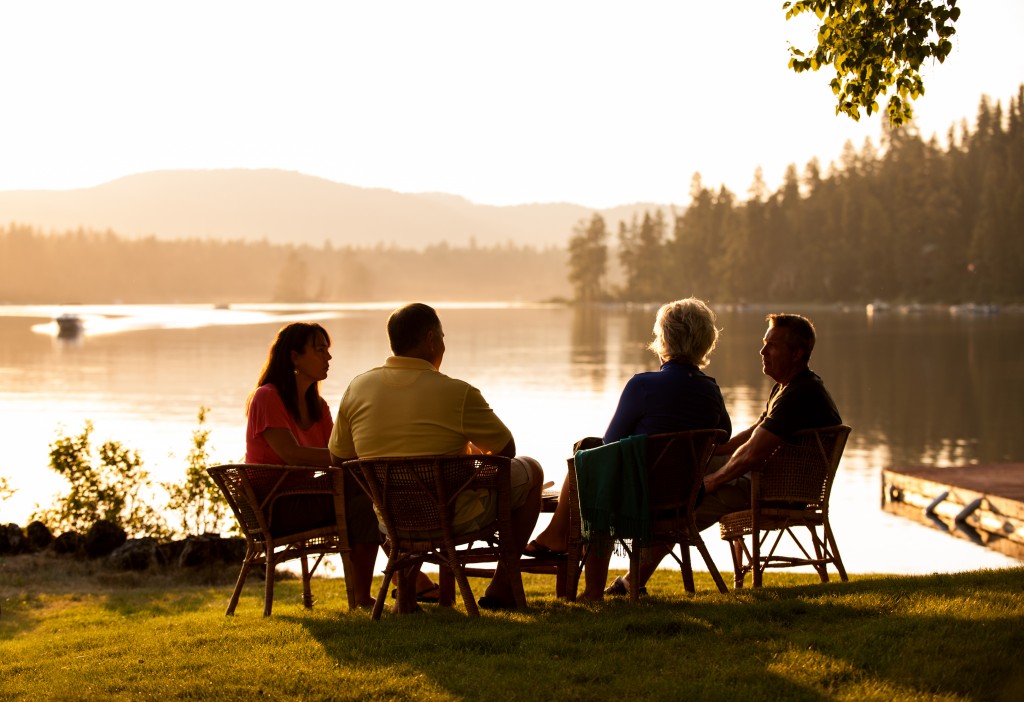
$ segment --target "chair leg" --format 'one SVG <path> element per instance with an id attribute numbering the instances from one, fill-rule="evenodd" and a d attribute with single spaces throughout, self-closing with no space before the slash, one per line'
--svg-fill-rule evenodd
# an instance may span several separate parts
<path id="1" fill-rule="evenodd" d="M 385 569 L 381 586 L 376 599 L 374 605 L 371 615 L 371 620 L 378 621 L 381 617 L 391 581 L 396 570 L 396 560 L 395 556 L 398 552 L 392 547 L 392 556 L 390 557 Z"/>
<path id="2" fill-rule="evenodd" d="M 310 582 L 311 575 L 307 560 L 307 556 L 303 555 L 300 559 L 303 589 L 303 593 L 302 598 L 304 607 L 310 610 L 313 606 L 313 601 Z"/>
<path id="3" fill-rule="evenodd" d="M 480 615 L 478 606 L 470 586 L 464 570 L 458 562 L 453 560 L 452 567 L 454 577 L 457 583 L 469 616 L 476 617 Z"/>
<path id="4" fill-rule="evenodd" d="M 810 533 L 815 556 L 815 561 L 817 562 L 814 566 L 822 583 L 826 583 L 830 580 L 827 570 L 827 549 L 823 545 L 814 526 L 808 525 L 807 528 Z"/>
<path id="5" fill-rule="evenodd" d="M 234 614 L 240 595 L 247 577 L 252 565 L 251 555 L 247 553 L 232 593 L 225 615 L 230 616 Z"/>
<path id="6" fill-rule="evenodd" d="M 718 589 L 722 593 L 727 593 L 728 589 L 720 572 L 710 555 L 705 544 L 698 534 L 694 542 L 706 565 Z"/>
<path id="7" fill-rule="evenodd" d="M 567 551 L 566 570 L 566 587 L 565 594 L 566 600 L 572 602 L 576 601 L 582 569 L 581 565 L 584 561 L 589 550 L 589 546 L 585 547 L 579 543 L 570 543 Z"/>
<path id="8" fill-rule="evenodd" d="M 734 571 L 734 589 L 742 589 L 744 585 L 745 575 L 744 550 L 743 537 L 733 538 L 730 542 Z"/>
<path id="9" fill-rule="evenodd" d="M 836 567 L 842 581 L 847 583 L 848 579 L 846 571 L 841 559 L 834 535 L 831 529 L 830 524 L 826 518 L 824 525 L 824 534 L 827 546 L 831 555 L 832 560 Z"/>
<path id="10" fill-rule="evenodd" d="M 527 603 L 519 560 L 521 555 L 517 553 L 505 557 L 504 570 L 509 580 L 513 595 L 514 600 L 518 609 L 526 609 L 528 605 Z"/>
<path id="11" fill-rule="evenodd" d="M 755 529 L 752 533 L 751 566 L 753 570 L 753 581 L 752 588 L 760 588 L 762 585 L 762 577 L 763 571 L 761 567 L 760 556 L 760 549 L 761 545 L 760 532 Z"/>
<path id="12" fill-rule="evenodd" d="M 693 576 L 689 545 L 686 543 L 680 543 L 681 566 L 682 576 L 684 584 L 684 589 L 689 593 L 695 593 L 695 585 Z"/>
<path id="13" fill-rule="evenodd" d="M 265 597 L 264 616 L 270 616 L 272 609 L 274 589 L 274 585 L 275 565 L 273 549 L 271 545 L 268 545 L 266 559 Z"/>
<path id="14" fill-rule="evenodd" d="M 566 591 L 568 564 L 566 563 L 556 565 L 556 598 L 563 599 L 567 598 Z"/>

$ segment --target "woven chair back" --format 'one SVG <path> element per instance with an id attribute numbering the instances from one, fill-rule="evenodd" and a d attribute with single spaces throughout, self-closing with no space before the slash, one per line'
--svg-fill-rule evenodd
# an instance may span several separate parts
<path id="1" fill-rule="evenodd" d="M 760 472 L 760 485 L 759 500 L 767 502 L 804 502 L 809 509 L 823 509 L 827 506 L 832 484 L 851 428 L 842 424 L 828 428 L 804 430 L 796 433 L 793 441 L 782 445 L 765 463 Z"/>
<path id="2" fill-rule="evenodd" d="M 356 476 L 368 491 L 389 534 L 400 535 L 415 532 L 419 537 L 450 525 L 450 521 L 459 495 L 467 490 L 497 490 L 501 465 L 509 466 L 509 458 L 481 455 L 477 456 L 433 456 L 369 459 L 349 462 L 358 466 L 361 474 Z"/>
<path id="3" fill-rule="evenodd" d="M 728 438 L 724 430 L 708 429 L 652 435 L 648 436 L 646 448 L 648 471 L 648 497 L 652 513 L 671 511 L 693 512 L 706 467 L 717 445 Z"/>
<path id="4" fill-rule="evenodd" d="M 260 474 L 258 482 L 270 481 L 270 466 L 237 464 L 235 465 L 221 465 L 209 467 L 208 472 L 221 490 L 229 504 L 245 536 L 263 542 L 263 535 L 267 528 L 263 513 L 258 508 L 260 501 L 250 476 L 250 471 Z"/>

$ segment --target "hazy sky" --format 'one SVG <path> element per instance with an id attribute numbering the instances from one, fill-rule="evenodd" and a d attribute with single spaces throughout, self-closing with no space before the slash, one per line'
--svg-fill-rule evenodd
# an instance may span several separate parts
<path id="1" fill-rule="evenodd" d="M 826 73 L 796 75 L 786 68 L 788 42 L 809 49 L 813 34 L 808 22 L 785 21 L 781 0 L 657 1 L 278 2 L 177 1 L 171 2 L 69 2 L 0 0 L 0 190 L 78 188 L 149 170 L 230 167 L 288 169 L 354 185 L 409 192 L 440 191 L 488 204 L 566 201 L 597 208 L 640 201 L 686 204 L 692 173 L 700 171 L 707 186 L 725 185 L 744 198 L 759 164 L 771 188 L 776 188 L 789 162 L 802 168 L 815 155 L 827 167 L 849 139 L 859 148 L 866 137 L 879 140 L 879 116 L 856 122 L 836 115 Z M 916 105 L 921 133 L 944 136 L 949 126 L 967 117 L 972 124 L 983 93 L 1006 104 L 1024 80 L 1024 53 L 1020 52 L 1024 0 L 962 0 L 952 56 L 924 72 L 927 93 Z"/>

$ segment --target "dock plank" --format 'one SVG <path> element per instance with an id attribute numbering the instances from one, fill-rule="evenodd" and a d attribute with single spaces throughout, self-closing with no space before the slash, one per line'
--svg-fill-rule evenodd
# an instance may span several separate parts
<path id="1" fill-rule="evenodd" d="M 1024 503 L 1024 463 L 1007 463 L 946 467 L 924 466 L 894 467 L 887 470 L 891 472 L 910 476 L 929 481 L 967 489 L 987 495 L 1006 498 Z"/>
<path id="2" fill-rule="evenodd" d="M 1024 463 L 1008 463 L 949 467 L 919 466 L 893 467 L 882 471 L 882 508 L 891 513 L 910 518 L 978 543 L 1024 561 Z"/>

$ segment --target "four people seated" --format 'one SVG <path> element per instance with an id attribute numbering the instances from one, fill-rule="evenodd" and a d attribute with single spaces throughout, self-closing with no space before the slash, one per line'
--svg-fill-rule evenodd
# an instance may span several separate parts
<path id="1" fill-rule="evenodd" d="M 393 354 L 383 364 L 354 378 L 345 392 L 333 424 L 317 386 L 327 375 L 330 339 L 320 325 L 291 324 L 281 330 L 248 407 L 247 462 L 336 465 L 353 458 L 491 453 L 512 458 L 513 525 L 518 547 L 527 556 L 565 551 L 569 525 L 568 502 L 561 499 L 549 525 L 530 541 L 541 507 L 542 466 L 534 459 L 517 455 L 513 435 L 474 386 L 439 372 L 445 351 L 444 332 L 435 309 L 417 302 L 393 311 L 386 327 Z M 819 377 L 807 367 L 816 336 L 812 323 L 802 316 L 772 314 L 760 351 L 764 374 L 776 381 L 759 421 L 719 447 L 696 516 L 699 530 L 716 523 L 722 515 L 749 507 L 750 489 L 747 474 L 797 431 L 842 423 L 835 404 Z M 604 437 L 580 441 L 577 446 L 592 447 L 633 436 L 716 428 L 731 434 L 731 422 L 716 380 L 703 373 L 719 336 L 715 315 L 704 302 L 690 297 L 660 307 L 650 348 L 661 360 L 660 370 L 636 374 L 626 383 Z M 381 534 L 367 496 L 354 486 L 347 496 L 347 520 L 352 546 L 353 579 L 361 604 L 371 604 L 370 587 Z M 591 550 L 586 562 L 583 599 L 600 600 L 605 594 L 628 594 L 625 576 L 606 587 L 611 548 L 607 544 Z M 456 505 L 455 529 L 473 530 L 494 519 L 496 507 L 489 493 L 465 493 Z M 483 609 L 514 608 L 510 585 L 499 565 L 479 603 Z M 333 505 L 296 505 L 295 520 L 333 519 Z M 668 552 L 665 548 L 646 549 L 640 570 L 642 587 Z M 418 590 L 433 586 L 424 574 L 410 573 Z"/>

